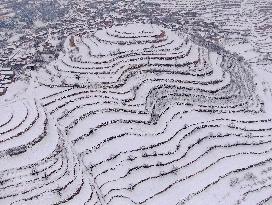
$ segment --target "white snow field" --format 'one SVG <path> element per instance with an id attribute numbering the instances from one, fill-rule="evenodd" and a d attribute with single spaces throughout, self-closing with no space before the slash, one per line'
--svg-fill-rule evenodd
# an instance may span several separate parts
<path id="1" fill-rule="evenodd" d="M 178 32 L 153 24 L 142 24 L 137 23 L 106 28 L 91 34 L 69 36 L 64 45 L 64 51 L 57 60 L 51 63 L 45 68 L 32 72 L 30 82 L 17 81 L 12 83 L 0 98 L 0 205 L 47 205 L 56 204 L 79 205 L 132 205 L 136 204 L 155 205 L 189 204 L 194 205 L 232 205 L 237 204 L 248 205 L 265 204 L 272 198 L 272 119 L 271 98 L 272 74 L 262 69 L 256 74 L 243 59 L 222 50 L 218 51 L 199 45 L 187 34 Z"/>

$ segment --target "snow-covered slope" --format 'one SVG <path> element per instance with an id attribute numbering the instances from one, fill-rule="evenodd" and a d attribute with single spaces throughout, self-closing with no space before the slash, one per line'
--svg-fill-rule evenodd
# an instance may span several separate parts
<path id="1" fill-rule="evenodd" d="M 194 42 L 189 35 L 152 24 L 127 24 L 104 29 L 92 34 L 69 36 L 65 42 L 64 53 L 55 61 L 37 73 L 33 70 L 30 85 L 22 85 L 17 82 L 10 86 L 1 103 L 0 137 L 0 204 L 91 204 L 125 205 L 134 204 L 192 204 L 196 205 L 221 204 L 241 204 L 250 205 L 261 204 L 271 197 L 271 169 L 272 143 L 271 132 L 272 126 L 271 109 L 267 106 L 272 96 L 263 96 L 259 81 L 265 73 L 255 77 L 248 64 L 240 57 L 227 52 L 211 50 Z"/>

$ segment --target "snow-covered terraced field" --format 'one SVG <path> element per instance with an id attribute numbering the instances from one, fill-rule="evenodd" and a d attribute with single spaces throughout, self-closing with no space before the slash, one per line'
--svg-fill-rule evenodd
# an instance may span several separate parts
<path id="1" fill-rule="evenodd" d="M 25 205 L 31 204 L 114 205 L 147 204 L 145 205 L 183 204 L 202 205 L 233 204 L 254 205 L 267 203 L 272 196 L 272 112 L 268 105 L 271 101 L 271 95 L 263 95 L 260 82 L 262 78 L 272 79 L 269 72 L 256 75 L 243 59 L 228 52 L 211 50 L 195 42 L 190 35 L 153 24 L 135 24 L 137 23 L 102 29 L 90 34 L 69 36 L 64 45 L 64 51 L 57 60 L 51 63 L 46 68 L 32 72 L 32 77 L 29 83 L 14 82 L 7 90 L 6 94 L 0 97 L 0 204 Z M 271 85 L 268 79 L 267 86 Z"/>

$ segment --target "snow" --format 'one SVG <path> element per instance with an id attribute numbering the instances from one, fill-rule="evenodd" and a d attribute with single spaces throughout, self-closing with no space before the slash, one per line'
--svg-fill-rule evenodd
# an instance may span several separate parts
<path id="1" fill-rule="evenodd" d="M 88 34 L 68 36 L 64 44 L 64 52 L 54 61 L 37 71 L 30 72 L 30 81 L 22 79 L 10 84 L 5 94 L 0 97 L 0 204 L 67 204 L 71 205 L 100 203 L 112 205 L 131 204 L 200 204 L 235 204 L 239 200 L 241 204 L 252 205 L 257 204 L 271 194 L 271 178 L 262 173 L 271 166 L 271 121 L 272 110 L 270 104 L 272 97 L 271 73 L 264 70 L 249 67 L 245 61 L 254 59 L 258 56 L 250 43 L 242 44 L 225 44 L 225 49 L 239 54 L 230 54 L 224 51 L 218 52 L 197 44 L 186 34 L 156 25 L 135 23 L 115 26 L 96 31 L 93 35 Z M 239 187 L 232 187 L 229 182 L 235 177 L 239 177 L 239 183 L 248 183 L 241 178 L 251 172 L 256 178 L 256 182 Z M 59 40 L 49 32 L 47 41 L 56 46 Z M 36 22 L 37 26 L 43 26 L 43 22 Z M 246 58 L 241 60 L 240 55 Z"/>

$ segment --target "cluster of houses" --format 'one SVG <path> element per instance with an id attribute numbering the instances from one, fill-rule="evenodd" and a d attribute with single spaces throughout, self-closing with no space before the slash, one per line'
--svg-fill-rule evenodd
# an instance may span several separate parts
<path id="1" fill-rule="evenodd" d="M 9 84 L 13 82 L 15 73 L 13 73 L 15 72 L 8 69 L 2 69 L 4 68 L 0 69 L 0 96 L 4 94 L 5 94 L 6 91 Z"/>

